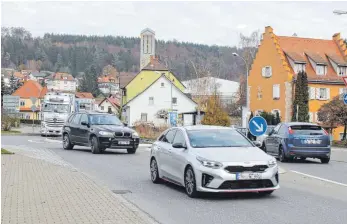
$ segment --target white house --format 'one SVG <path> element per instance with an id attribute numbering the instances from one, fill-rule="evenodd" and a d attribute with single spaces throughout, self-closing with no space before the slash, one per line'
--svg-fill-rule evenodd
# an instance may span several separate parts
<path id="1" fill-rule="evenodd" d="M 76 92 L 76 88 L 77 88 L 75 79 L 71 74 L 65 73 L 55 73 L 51 75 L 47 81 L 47 89 L 50 90 L 58 91 L 71 92 Z"/>
<path id="2" fill-rule="evenodd" d="M 119 99 L 115 98 L 117 97 L 110 96 L 110 97 L 105 98 L 98 104 L 98 108 L 97 110 L 101 112 L 106 112 L 110 113 L 110 112 L 114 114 L 118 114 L 118 113 L 120 106 Z"/>
<path id="3" fill-rule="evenodd" d="M 238 96 L 239 82 L 231 81 L 229 80 L 212 77 L 202 77 L 204 78 L 195 79 L 184 81 L 183 80 L 183 84 L 187 87 L 184 93 L 188 93 L 194 95 L 212 95 L 214 90 L 211 86 L 217 86 L 218 94 L 219 92 L 222 103 L 226 103 L 231 100 L 236 100 Z M 206 88 L 209 87 L 211 88 Z"/>
<path id="4" fill-rule="evenodd" d="M 156 125 L 168 124 L 169 121 L 167 119 L 159 118 L 157 115 L 158 111 L 163 110 L 170 111 L 170 110 L 178 112 L 177 114 L 189 112 L 196 110 L 197 104 L 190 98 L 174 85 L 165 75 L 161 75 L 157 80 L 152 83 L 149 87 L 132 99 L 123 106 L 123 115 L 129 126 L 133 126 L 135 122 L 139 121 L 146 122 L 152 122 Z M 185 121 L 185 125 L 188 125 Z"/>

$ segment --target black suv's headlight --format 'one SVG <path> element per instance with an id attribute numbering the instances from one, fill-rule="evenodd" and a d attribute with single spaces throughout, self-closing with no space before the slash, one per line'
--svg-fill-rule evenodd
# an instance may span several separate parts
<path id="1" fill-rule="evenodd" d="M 104 137 L 113 137 L 114 133 L 112 132 L 103 131 L 99 131 L 99 134 Z"/>

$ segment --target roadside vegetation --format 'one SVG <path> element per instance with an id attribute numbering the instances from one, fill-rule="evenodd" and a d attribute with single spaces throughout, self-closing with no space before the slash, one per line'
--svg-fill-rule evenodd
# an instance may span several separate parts
<path id="1" fill-rule="evenodd" d="M 14 153 L 2 148 L 1 149 L 1 154 L 14 154 Z"/>

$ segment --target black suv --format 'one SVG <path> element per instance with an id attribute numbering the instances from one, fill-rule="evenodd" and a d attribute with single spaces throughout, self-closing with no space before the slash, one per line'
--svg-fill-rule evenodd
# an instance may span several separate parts
<path id="1" fill-rule="evenodd" d="M 132 129 L 127 127 L 119 120 L 117 116 L 109 114 L 92 112 L 83 112 L 79 113 L 75 113 L 70 116 L 63 127 L 63 148 L 66 150 L 71 150 L 75 145 L 86 146 L 90 146 L 93 154 L 96 154 L 104 152 L 106 148 L 127 149 L 128 154 L 134 154 L 138 148 L 139 142 L 139 135 Z"/>

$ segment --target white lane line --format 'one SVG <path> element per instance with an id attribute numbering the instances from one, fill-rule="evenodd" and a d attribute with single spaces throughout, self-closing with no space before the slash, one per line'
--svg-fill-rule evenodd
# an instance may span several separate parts
<path id="1" fill-rule="evenodd" d="M 41 143 L 39 144 L 45 143 L 41 141 L 37 141 L 29 139 L 28 141 L 34 143 Z"/>
<path id="2" fill-rule="evenodd" d="M 315 176 L 311 175 L 296 171 L 292 170 L 290 171 L 304 176 L 305 176 L 309 177 L 323 181 L 331 183 L 342 186 L 347 187 L 347 184 L 345 184 L 338 182 L 323 178 L 322 178 Z"/>
<path id="3" fill-rule="evenodd" d="M 46 138 L 45 141 L 55 143 L 61 143 L 62 141 L 63 140 L 58 140 L 50 139 Z"/>

